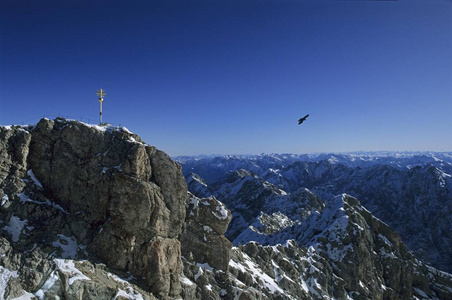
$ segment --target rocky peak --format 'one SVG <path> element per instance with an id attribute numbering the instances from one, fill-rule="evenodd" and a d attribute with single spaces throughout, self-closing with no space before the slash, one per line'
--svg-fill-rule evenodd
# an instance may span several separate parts
<path id="1" fill-rule="evenodd" d="M 140 138 L 124 128 L 95 126 L 59 118 L 54 120 L 43 119 L 34 127 L 0 127 L 1 147 L 0 183 L 2 204 L 1 209 L 2 235 L 9 239 L 16 251 L 26 251 L 31 246 L 48 255 L 71 259 L 91 257 L 104 263 L 110 268 L 130 273 L 144 287 L 160 297 L 177 296 L 181 291 L 179 277 L 182 272 L 179 237 L 185 218 L 187 195 L 187 187 L 179 165 L 174 162 L 163 152 L 142 142 Z M 27 291 L 37 291 L 43 283 L 39 280 L 22 282 Z M 60 250 L 52 253 L 55 247 Z"/>
<path id="2" fill-rule="evenodd" d="M 346 194 L 333 197 L 321 197 L 299 184 L 329 180 L 323 195 L 328 195 L 334 182 L 346 182 L 353 170 L 340 166 L 334 158 L 317 166 L 308 164 L 285 168 L 280 162 L 271 169 L 259 167 L 254 160 L 249 163 L 250 171 L 240 170 L 210 186 L 196 175 L 187 176 L 190 186 L 204 186 L 196 196 L 189 193 L 179 166 L 164 153 L 147 144 L 124 128 L 90 125 L 63 119 L 43 120 L 35 126 L 0 127 L 0 299 L 194 299 L 410 299 L 448 299 L 452 297 L 452 276 L 431 267 L 418 260 L 410 253 L 398 234 L 366 210 L 357 199 Z M 449 186 L 450 178 L 434 167 L 424 171 L 437 179 L 437 187 Z M 235 229 L 235 247 L 223 236 L 230 222 Z M 242 160 L 230 158 L 226 163 L 216 161 L 231 170 Z M 345 175 L 336 181 L 338 173 Z M 438 197 L 438 203 L 448 200 Z M 281 190 L 291 185 L 292 190 Z M 285 175 L 291 178 L 285 183 Z"/>
<path id="3" fill-rule="evenodd" d="M 250 237 L 250 242 L 233 249 L 231 256 L 230 271 L 235 276 L 239 292 L 250 298 L 291 299 L 322 299 L 326 298 L 347 299 L 411 299 L 415 298 L 438 299 L 445 299 L 451 296 L 452 276 L 434 269 L 415 259 L 397 234 L 363 207 L 356 198 L 344 194 L 326 201 L 325 207 L 319 211 L 312 214 L 302 222 L 283 229 L 278 234 L 261 232 Z"/>

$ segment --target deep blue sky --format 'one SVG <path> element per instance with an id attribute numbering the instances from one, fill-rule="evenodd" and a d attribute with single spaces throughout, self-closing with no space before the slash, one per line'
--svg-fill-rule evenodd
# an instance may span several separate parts
<path id="1" fill-rule="evenodd" d="M 82 117 L 98 121 L 98 103 L 95 91 L 102 87 L 107 93 L 104 103 L 104 121 L 125 126 L 142 137 L 147 142 L 172 155 L 221 154 L 336 152 L 362 150 L 419 150 L 452 151 L 452 2 L 447 0 L 385 1 L 107 1 L 101 0 L 31 1 L 0 1 L 0 124 L 19 124 L 30 119 L 35 124 L 42 115 Z M 297 119 L 309 113 L 310 117 L 302 126 L 297 126 Z"/>

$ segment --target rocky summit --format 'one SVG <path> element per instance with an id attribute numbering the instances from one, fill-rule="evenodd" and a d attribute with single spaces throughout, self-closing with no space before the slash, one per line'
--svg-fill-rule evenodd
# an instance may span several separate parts
<path id="1" fill-rule="evenodd" d="M 140 292 L 123 279 L 128 277 L 145 291 L 144 295 L 160 297 L 178 296 L 181 292 L 180 276 L 183 270 L 179 237 L 185 220 L 187 189 L 180 167 L 163 152 L 142 142 L 140 138 L 124 128 L 91 126 L 78 122 L 61 119 L 52 120 L 42 119 L 36 126 L 0 128 L 1 167 L 0 171 L 2 244 L 0 261 L 4 285 L 1 296 L 10 299 L 26 294 L 36 298 L 47 298 L 58 297 L 84 299 L 110 299 L 123 294 L 132 295 Z"/>
<path id="2" fill-rule="evenodd" d="M 436 269 L 416 258 L 393 230 L 361 205 L 359 200 L 346 194 L 323 199 L 306 188 L 301 188 L 288 195 L 280 188 L 260 179 L 248 171 L 235 172 L 224 179 L 221 192 L 207 195 L 210 188 L 196 173 L 188 178 L 190 193 L 180 166 L 163 152 L 147 144 L 124 127 L 99 126 L 58 118 L 54 120 L 42 119 L 37 125 L 0 127 L 0 299 L 295 299 L 452 299 L 452 275 Z M 235 230 L 228 230 L 232 224 Z"/>

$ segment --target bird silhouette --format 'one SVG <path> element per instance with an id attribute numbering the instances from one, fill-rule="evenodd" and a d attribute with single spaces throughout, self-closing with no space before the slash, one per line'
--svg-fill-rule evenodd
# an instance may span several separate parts
<path id="1" fill-rule="evenodd" d="M 302 124 L 309 116 L 309 114 L 307 114 L 307 115 L 303 117 L 298 120 L 298 125 Z"/>

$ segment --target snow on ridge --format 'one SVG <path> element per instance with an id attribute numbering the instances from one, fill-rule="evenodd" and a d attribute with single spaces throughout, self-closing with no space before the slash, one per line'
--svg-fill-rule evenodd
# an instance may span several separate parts
<path id="1" fill-rule="evenodd" d="M 10 130 L 16 129 L 20 131 L 25 132 L 27 134 L 29 134 L 29 131 L 26 129 L 30 129 L 31 126 L 29 125 L 0 125 L 0 127 L 2 127 L 9 131 Z"/>
<path id="2" fill-rule="evenodd" d="M 118 291 L 114 297 L 113 300 L 120 298 L 121 299 L 139 300 L 143 300 L 144 299 L 142 294 L 138 293 L 135 293 L 132 287 L 129 286 L 127 291 L 120 289 Z"/>
<path id="3" fill-rule="evenodd" d="M 53 271 L 49 276 L 48 278 L 38 291 L 37 290 L 34 294 L 37 298 L 41 300 L 45 299 L 45 292 L 49 290 L 55 283 L 55 282 L 59 280 L 59 276 L 57 275 L 55 271 Z"/>
<path id="4" fill-rule="evenodd" d="M 43 188 L 42 184 L 41 183 L 36 177 L 32 170 L 33 169 L 31 169 L 27 171 L 27 175 L 31 178 L 35 185 L 39 187 L 39 188 Z"/>
<path id="5" fill-rule="evenodd" d="M 1 204 L 0 206 L 4 206 L 7 202 L 8 200 L 9 202 L 9 198 L 7 194 L 4 194 L 2 198 Z"/>
<path id="6" fill-rule="evenodd" d="M 259 281 L 263 283 L 264 287 L 268 289 L 271 294 L 284 294 L 284 290 L 280 288 L 277 282 L 271 277 L 267 274 L 257 265 L 256 265 L 246 253 L 242 253 L 245 262 L 236 262 L 230 259 L 229 265 L 244 272 L 250 273 L 254 283 Z"/>
<path id="7" fill-rule="evenodd" d="M 191 173 L 191 174 L 190 178 L 189 176 L 190 182 L 193 181 L 194 181 L 201 185 L 205 187 L 208 187 L 206 183 L 196 174 L 195 173 Z"/>
<path id="8" fill-rule="evenodd" d="M 115 126 L 107 123 L 101 124 L 92 124 L 78 120 L 75 119 L 58 117 L 53 120 L 53 121 L 63 123 L 74 122 L 81 125 L 91 128 L 100 132 L 108 132 L 117 131 L 126 133 L 130 135 L 134 135 L 134 133 L 132 132 L 127 128 L 123 126 Z M 24 126 L 22 125 L 18 125 L 6 126 L 9 127 L 23 127 L 25 128 L 31 126 L 35 126 L 35 124 L 33 125 L 28 125 Z M 44 117 L 43 119 L 48 121 L 52 121 L 52 120 Z M 132 137 L 131 142 L 135 139 Z"/>
<path id="9" fill-rule="evenodd" d="M 216 217 L 221 220 L 223 220 L 227 219 L 228 215 L 228 211 L 225 206 L 224 204 L 217 200 L 217 203 L 216 210 L 211 213 Z"/>
<path id="10" fill-rule="evenodd" d="M 18 272 L 16 271 L 12 271 L 2 266 L 0 266 L 0 299 L 4 299 L 4 293 L 8 284 L 9 280 L 12 278 L 17 278 L 18 276 Z"/>
<path id="11" fill-rule="evenodd" d="M 68 282 L 69 285 L 71 285 L 77 280 L 91 280 L 90 278 L 85 275 L 79 270 L 76 268 L 73 260 L 63 259 L 53 259 L 56 264 L 58 269 L 62 272 L 70 276 Z"/>
<path id="12" fill-rule="evenodd" d="M 18 194 L 19 200 L 22 203 L 30 202 L 38 205 L 46 205 L 54 208 L 64 213 L 65 214 L 69 214 L 64 208 L 57 204 L 53 202 L 52 202 L 48 199 L 47 198 L 46 202 L 42 202 L 30 199 L 23 191 L 22 193 Z"/>
<path id="13" fill-rule="evenodd" d="M 68 282 L 69 286 L 73 284 L 77 280 L 92 280 L 86 276 L 79 270 L 75 266 L 74 261 L 70 260 L 58 259 L 53 259 L 56 265 L 56 269 L 52 272 L 44 283 L 39 290 L 34 293 L 34 295 L 29 293 L 27 295 L 36 297 L 41 300 L 45 299 L 45 293 L 60 279 L 57 273 L 57 270 L 67 275 L 69 279 Z M 30 297 L 25 299 L 31 299 Z"/>
<path id="14" fill-rule="evenodd" d="M 391 243 L 387 237 L 382 235 L 383 234 L 378 234 L 378 237 L 384 241 L 386 245 L 387 244 L 390 248 L 391 247 L 393 246 L 392 241 Z"/>
<path id="15" fill-rule="evenodd" d="M 104 126 L 92 124 L 89 124 L 77 121 L 78 122 L 86 126 L 94 129 L 101 132 L 106 132 L 108 130 L 112 131 L 115 128 L 111 126 Z"/>

